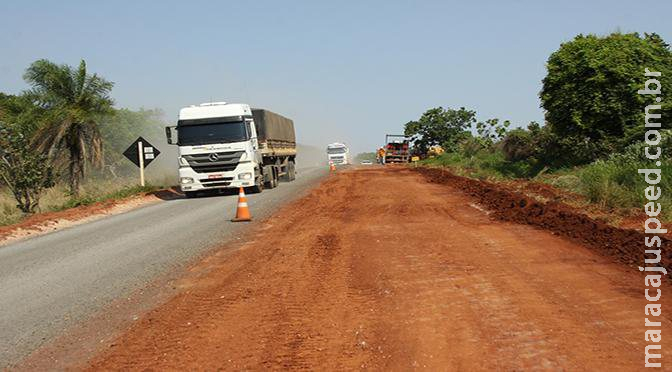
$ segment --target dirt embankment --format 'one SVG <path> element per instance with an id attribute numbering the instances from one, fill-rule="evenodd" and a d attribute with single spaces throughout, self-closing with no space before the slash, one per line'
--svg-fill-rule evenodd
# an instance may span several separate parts
<path id="1" fill-rule="evenodd" d="M 551 193 L 548 201 L 543 202 L 529 197 L 505 185 L 458 176 L 444 169 L 423 167 L 415 169 L 425 176 L 427 180 L 434 183 L 450 185 L 477 199 L 479 203 L 488 209 L 496 217 L 502 220 L 538 226 L 590 246 L 601 253 L 614 257 L 620 261 L 630 265 L 642 265 L 644 258 L 644 238 L 646 234 L 640 231 L 615 227 L 589 217 L 581 211 L 556 200 Z M 662 265 L 666 267 L 668 271 L 672 271 L 672 241 L 662 236 L 663 241 L 661 245 L 662 255 Z"/>
<path id="2" fill-rule="evenodd" d="M 425 176 L 402 167 L 371 168 L 335 173 L 307 196 L 291 204 L 257 227 L 252 240 L 225 247 L 195 266 L 178 284 L 178 295 L 145 315 L 94 359 L 84 363 L 92 370 L 256 370 L 279 369 L 329 370 L 371 369 L 376 370 L 602 370 L 638 370 L 643 364 L 644 337 L 643 284 L 640 273 L 579 244 L 534 227 L 498 220 L 477 204 L 480 200 L 497 214 L 514 220 L 515 209 L 527 216 L 530 205 L 494 186 L 463 181 L 424 171 Z M 663 333 L 672 332 L 672 321 L 661 315 Z M 545 223 L 554 230 L 563 219 L 552 218 Z M 663 297 L 663 309 L 672 307 L 670 297 Z M 570 226 L 583 223 L 568 215 Z M 663 350 L 672 347 L 669 340 L 663 338 Z M 458 191 L 472 192 L 475 198 Z"/>

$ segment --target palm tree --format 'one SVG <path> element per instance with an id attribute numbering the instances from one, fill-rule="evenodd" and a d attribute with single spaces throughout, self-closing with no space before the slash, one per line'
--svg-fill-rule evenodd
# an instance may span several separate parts
<path id="1" fill-rule="evenodd" d="M 114 84 L 95 74 L 88 76 L 85 61 L 81 61 L 77 69 L 67 65 L 59 65 L 43 59 L 34 62 L 26 71 L 24 78 L 33 88 L 26 93 L 47 111 L 45 123 L 37 130 L 34 141 L 37 149 L 48 153 L 50 159 L 56 163 L 67 164 L 68 169 L 70 192 L 72 196 L 78 196 L 80 183 L 84 175 L 86 163 L 103 166 L 103 145 L 97 122 L 102 116 L 112 112 L 113 100 L 108 96 Z"/>

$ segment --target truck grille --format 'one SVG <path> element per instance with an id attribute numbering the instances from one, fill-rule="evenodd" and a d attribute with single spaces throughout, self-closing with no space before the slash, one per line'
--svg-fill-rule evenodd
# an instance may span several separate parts
<path id="1" fill-rule="evenodd" d="M 229 152 L 207 153 L 199 154 L 183 155 L 193 170 L 198 173 L 225 172 L 235 170 L 244 151 L 237 151 L 235 152 Z"/>
<path id="2" fill-rule="evenodd" d="M 234 178 L 232 177 L 219 177 L 217 178 L 207 178 L 199 179 L 199 180 L 202 184 L 205 187 L 222 187 L 229 186 L 232 182 Z"/>

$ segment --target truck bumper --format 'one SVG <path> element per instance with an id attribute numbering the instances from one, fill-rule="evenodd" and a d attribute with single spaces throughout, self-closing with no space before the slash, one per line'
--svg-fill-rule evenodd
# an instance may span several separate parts
<path id="1" fill-rule="evenodd" d="M 347 164 L 347 159 L 343 158 L 329 158 L 329 162 L 330 162 L 336 165 L 343 165 Z"/>
<path id="2" fill-rule="evenodd" d="M 225 172 L 201 173 L 196 172 L 190 167 L 179 168 L 178 172 L 179 176 L 180 187 L 182 191 L 195 191 L 230 188 L 249 187 L 254 185 L 255 181 L 255 173 L 256 163 L 239 163 L 237 167 L 233 171 Z"/>

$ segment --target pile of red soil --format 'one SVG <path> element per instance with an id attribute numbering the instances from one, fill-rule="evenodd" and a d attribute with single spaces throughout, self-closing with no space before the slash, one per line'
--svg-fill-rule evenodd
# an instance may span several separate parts
<path id="1" fill-rule="evenodd" d="M 449 185 L 477 199 L 479 203 L 491 211 L 493 216 L 502 220 L 538 226 L 582 243 L 591 247 L 603 254 L 611 256 L 622 262 L 630 265 L 641 266 L 644 262 L 644 250 L 647 249 L 644 244 L 645 234 L 641 231 L 614 227 L 600 221 L 593 219 L 572 207 L 555 200 L 540 202 L 529 197 L 516 190 L 503 185 L 454 175 L 443 168 L 416 168 L 430 182 Z M 662 255 L 661 265 L 672 271 L 672 241 L 661 236 L 663 241 L 661 245 Z M 646 258 L 654 258 L 651 254 Z"/>

